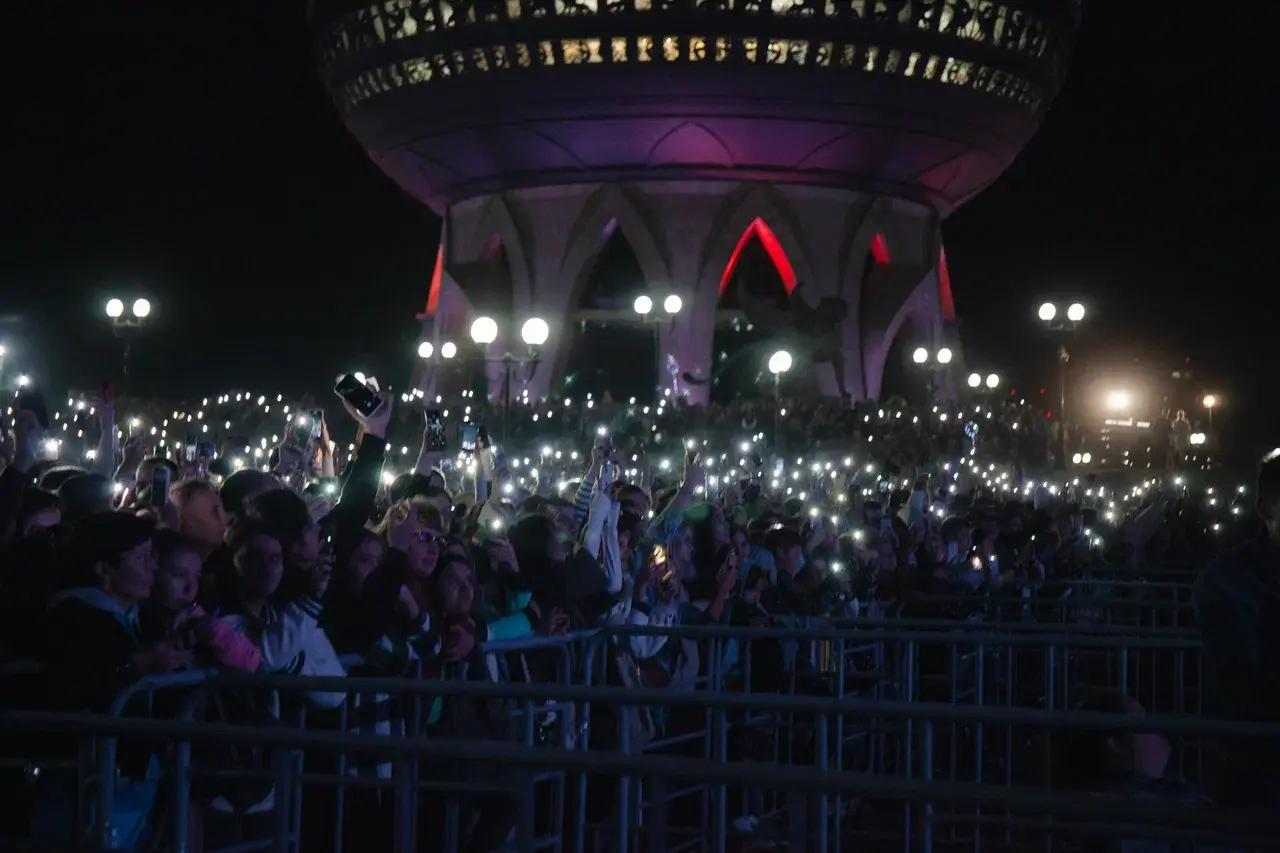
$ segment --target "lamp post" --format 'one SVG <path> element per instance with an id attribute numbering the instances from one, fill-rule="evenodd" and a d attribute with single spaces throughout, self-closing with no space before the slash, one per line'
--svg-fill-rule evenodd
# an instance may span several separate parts
<path id="1" fill-rule="evenodd" d="M 508 350 L 500 358 L 484 360 L 500 362 L 503 367 L 503 441 L 508 442 L 510 433 L 511 379 L 513 368 L 517 365 L 531 364 L 530 379 L 536 370 L 539 362 L 538 348 L 545 344 L 549 337 L 550 328 L 545 320 L 537 316 L 526 319 L 521 328 L 521 338 L 527 349 L 525 356 L 515 356 Z M 470 332 L 473 341 L 479 346 L 486 347 L 498 340 L 499 328 L 497 321 L 487 316 L 480 316 L 473 321 Z"/>
<path id="2" fill-rule="evenodd" d="M 1057 452 L 1059 469 L 1065 469 L 1066 465 L 1067 430 L 1068 426 L 1066 399 L 1066 372 L 1070 354 L 1065 344 L 1066 335 L 1075 333 L 1087 314 L 1083 303 L 1074 302 L 1067 306 L 1065 312 L 1060 312 L 1057 305 L 1052 302 L 1044 302 L 1038 307 L 1038 316 L 1048 329 L 1059 336 L 1058 354 L 1059 376 L 1059 435 Z"/>
<path id="3" fill-rule="evenodd" d="M 641 294 L 636 297 L 633 303 L 633 309 L 641 323 L 652 324 L 655 343 L 655 351 L 658 362 L 656 369 L 659 380 L 657 387 L 661 390 L 661 364 L 662 360 L 661 343 L 661 323 L 667 319 L 673 328 L 676 317 L 683 309 L 683 300 L 678 294 L 670 293 L 664 299 L 662 305 L 663 315 L 658 315 L 655 311 L 655 305 L 653 300 L 648 294 Z M 673 392 L 677 392 L 679 388 L 672 388 Z"/>
<path id="4" fill-rule="evenodd" d="M 1220 404 L 1220 400 L 1216 394 L 1211 393 L 1203 395 L 1202 404 L 1207 411 L 1209 429 L 1212 433 L 1213 427 L 1213 417 L 1214 409 Z M 0 352 L 0 356 L 2 356 L 3 352 Z"/>
<path id="5" fill-rule="evenodd" d="M 146 320 L 152 312 L 152 305 L 146 297 L 135 298 L 130 307 L 130 311 L 126 313 L 124 301 L 117 297 L 110 297 L 105 305 L 105 314 L 111 323 L 114 334 L 125 342 L 122 360 L 122 374 L 128 377 L 128 366 L 132 337 L 139 332 Z"/>
<path id="6" fill-rule="evenodd" d="M 928 371 L 927 385 L 930 401 L 936 399 L 937 393 L 936 375 L 946 370 L 953 359 L 953 353 L 950 348 L 943 346 L 932 352 L 924 346 L 919 346 L 912 351 L 912 363 Z"/>
<path id="7" fill-rule="evenodd" d="M 793 358 L 789 350 L 781 349 L 774 352 L 770 357 L 767 364 L 768 369 L 774 377 L 775 405 L 774 414 L 774 435 L 775 447 L 781 447 L 781 394 L 780 389 L 782 376 L 790 370 L 793 364 Z"/>

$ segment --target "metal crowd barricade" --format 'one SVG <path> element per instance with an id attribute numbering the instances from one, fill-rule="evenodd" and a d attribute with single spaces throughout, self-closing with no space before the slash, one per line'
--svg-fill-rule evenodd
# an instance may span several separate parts
<path id="1" fill-rule="evenodd" d="M 417 838 L 418 765 L 424 759 L 516 768 L 524 779 L 550 771 L 583 779 L 614 779 L 614 813 L 607 823 L 612 849 L 624 853 L 640 841 L 654 850 L 674 847 L 662 820 L 639 821 L 628 783 L 644 779 L 696 784 L 714 792 L 712 820 L 698 846 L 715 852 L 727 849 L 731 791 L 755 786 L 780 793 L 791 811 L 792 849 L 847 850 L 841 806 L 855 799 L 903 808 L 902 850 L 932 853 L 939 828 L 959 824 L 1009 833 L 1015 849 L 1094 834 L 1110 838 L 1208 840 L 1272 849 L 1280 844 L 1280 814 L 1133 800 L 1114 796 L 1067 794 L 1021 785 L 1011 787 L 951 779 L 939 774 L 936 743 L 939 725 L 1015 725 L 1040 730 L 1085 730 L 1111 735 L 1159 731 L 1170 737 L 1250 738 L 1273 746 L 1280 742 L 1280 726 L 1173 718 L 1124 716 L 808 697 L 658 690 L 372 679 L 229 675 L 212 678 L 207 684 L 305 691 L 388 692 L 411 696 L 510 700 L 527 707 L 552 701 L 624 708 L 640 705 L 708 709 L 718 718 L 716 751 L 711 759 L 635 754 L 620 728 L 618 748 L 605 750 L 559 749 L 502 743 L 435 738 L 393 738 L 342 733 L 29 712 L 0 712 L 0 730 L 53 732 L 112 742 L 134 737 L 176 742 L 170 792 L 177 807 L 189 797 L 192 742 L 253 743 L 273 750 L 273 778 L 286 803 L 303 782 L 288 757 L 299 752 L 343 751 L 393 760 L 396 770 L 390 782 L 396 801 L 395 850 L 412 850 Z M 754 712 L 801 715 L 811 721 L 815 748 L 811 760 L 793 767 L 727 760 L 724 720 Z M 830 765 L 832 720 L 858 715 L 881 717 L 903 732 L 911 759 L 893 773 L 857 773 Z M 585 850 L 593 827 L 580 812 L 567 822 L 569 849 Z M 533 791 L 527 784 L 514 787 L 523 816 L 516 849 L 526 849 Z M 271 840 L 276 850 L 290 849 L 288 825 L 282 821 Z M 981 850 L 982 839 L 975 830 L 973 846 Z M 182 838 L 174 838 L 172 849 L 182 849 Z"/>

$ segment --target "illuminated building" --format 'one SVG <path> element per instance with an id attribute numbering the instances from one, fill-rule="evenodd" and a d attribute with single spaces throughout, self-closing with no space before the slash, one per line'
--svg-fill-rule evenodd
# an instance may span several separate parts
<path id="1" fill-rule="evenodd" d="M 1037 128 L 1060 86 L 1080 12 L 1078 0 L 580 0 L 385 0 L 376 4 L 315 0 L 311 13 L 321 74 L 346 125 L 385 174 L 444 218 L 437 266 L 422 315 L 425 340 L 462 339 L 477 312 L 546 317 L 553 329 L 530 389 L 536 398 L 564 373 L 586 279 L 606 240 L 621 232 L 653 297 L 677 292 L 685 308 L 670 323 L 657 323 L 649 352 L 659 386 L 670 383 L 669 371 L 711 376 L 717 324 L 728 322 L 721 303 L 741 252 L 758 243 L 788 290 L 801 280 L 810 306 L 823 296 L 843 299 L 849 312 L 840 329 L 840 356 L 848 389 L 857 397 L 878 395 L 896 340 L 954 346 L 954 312 L 940 229 L 941 221 L 1001 175 Z M 830 366 L 793 370 L 825 394 L 836 391 Z M 518 321 L 505 323 L 491 355 L 518 346 Z M 616 309 L 616 323 L 635 322 L 629 300 Z M 682 388 L 698 400 L 709 386 Z"/>

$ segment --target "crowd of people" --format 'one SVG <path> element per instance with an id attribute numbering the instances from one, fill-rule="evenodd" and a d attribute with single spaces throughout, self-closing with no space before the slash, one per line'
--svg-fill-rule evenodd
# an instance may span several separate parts
<path id="1" fill-rule="evenodd" d="M 709 407 L 603 399 L 522 401 L 508 435 L 497 441 L 502 414 L 470 393 L 451 401 L 382 393 L 370 412 L 341 399 L 338 406 L 240 391 L 175 406 L 72 397 L 51 418 L 18 404 L 9 410 L 0 450 L 0 660 L 38 661 L 38 687 L 22 700 L 48 709 L 106 712 L 123 689 L 145 676 L 209 667 L 247 672 L 342 676 L 354 671 L 433 678 L 465 670 L 482 678 L 484 643 L 614 625 L 798 626 L 871 614 L 956 615 L 968 600 L 1021 600 L 1095 573 L 1218 567 L 1206 574 L 1201 597 L 1207 649 L 1221 679 L 1222 713 L 1270 720 L 1278 707 L 1276 542 L 1280 541 L 1280 462 L 1267 462 L 1258 489 L 1214 474 L 1129 469 L 1049 473 L 1053 433 L 1031 406 L 986 402 L 910 408 L 902 400 L 846 405 L 792 402 Z M 621 643 L 618 680 L 648 686 L 690 685 L 706 665 L 694 645 L 638 634 Z M 204 791 L 201 834 L 212 844 L 251 837 L 270 823 L 271 790 Z M 488 802 L 472 825 L 474 849 L 499 847 L 512 827 L 503 802 Z M 282 696 L 207 709 L 211 718 L 242 722 L 282 718 Z M 778 689 L 783 663 L 763 653 L 753 661 L 752 690 Z M 312 693 L 306 700 L 319 716 L 353 699 L 341 693 Z M 359 697 L 371 728 L 384 723 L 376 697 Z M 434 703 L 422 726 L 459 725 Z"/>

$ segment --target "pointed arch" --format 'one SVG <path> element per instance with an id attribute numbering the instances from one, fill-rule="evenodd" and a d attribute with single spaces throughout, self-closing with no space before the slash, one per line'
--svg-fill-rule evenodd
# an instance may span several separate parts
<path id="1" fill-rule="evenodd" d="M 698 282 L 727 282 L 732 276 L 731 261 L 735 253 L 739 254 L 752 237 L 765 233 L 770 239 L 761 241 L 768 252 L 770 242 L 777 246 L 780 258 L 785 258 L 791 283 L 787 285 L 789 291 L 797 281 L 813 279 L 812 268 L 805 245 L 800 238 L 802 230 L 784 196 L 775 188 L 762 184 L 756 184 L 731 193 L 726 197 L 712 223 L 712 227 L 699 260 Z M 788 278 L 771 251 L 771 257 L 785 282 Z M 753 226 L 758 219 L 764 228 L 758 231 Z"/>
<path id="2" fill-rule="evenodd" d="M 737 267 L 743 251 L 753 239 L 758 240 L 764 249 L 783 283 L 788 295 L 794 290 L 797 283 L 797 276 L 785 250 L 772 230 L 762 217 L 757 216 L 747 225 L 729 257 L 721 274 L 718 291 L 718 296 L 723 297 Z"/>
<path id="3" fill-rule="evenodd" d="M 454 251 L 449 260 L 451 265 L 454 261 L 465 263 L 480 260 L 494 260 L 504 255 L 510 278 L 512 302 L 518 305 L 526 305 L 531 302 L 533 289 L 530 259 L 533 254 L 533 247 L 517 220 L 515 213 L 502 194 L 495 194 L 487 199 L 474 227 L 453 247 Z"/>
<path id="4" fill-rule="evenodd" d="M 955 323 L 957 319 L 956 311 L 952 292 L 950 275 L 944 247 L 939 249 L 938 278 L 939 300 L 942 319 L 949 323 Z"/>
<path id="5" fill-rule="evenodd" d="M 575 304 L 586 273 L 614 230 L 620 231 L 636 256 L 648 287 L 662 286 L 672 281 L 670 257 L 660 230 L 652 227 L 637 201 L 615 184 L 605 184 L 589 196 L 569 232 L 560 264 L 561 280 L 569 283 L 571 290 L 569 304 Z"/>
<path id="6" fill-rule="evenodd" d="M 444 246 L 442 242 L 438 247 L 430 280 L 426 304 L 423 311 L 418 315 L 418 319 L 425 319 L 434 317 L 438 311 L 442 281 L 444 261 Z"/>

